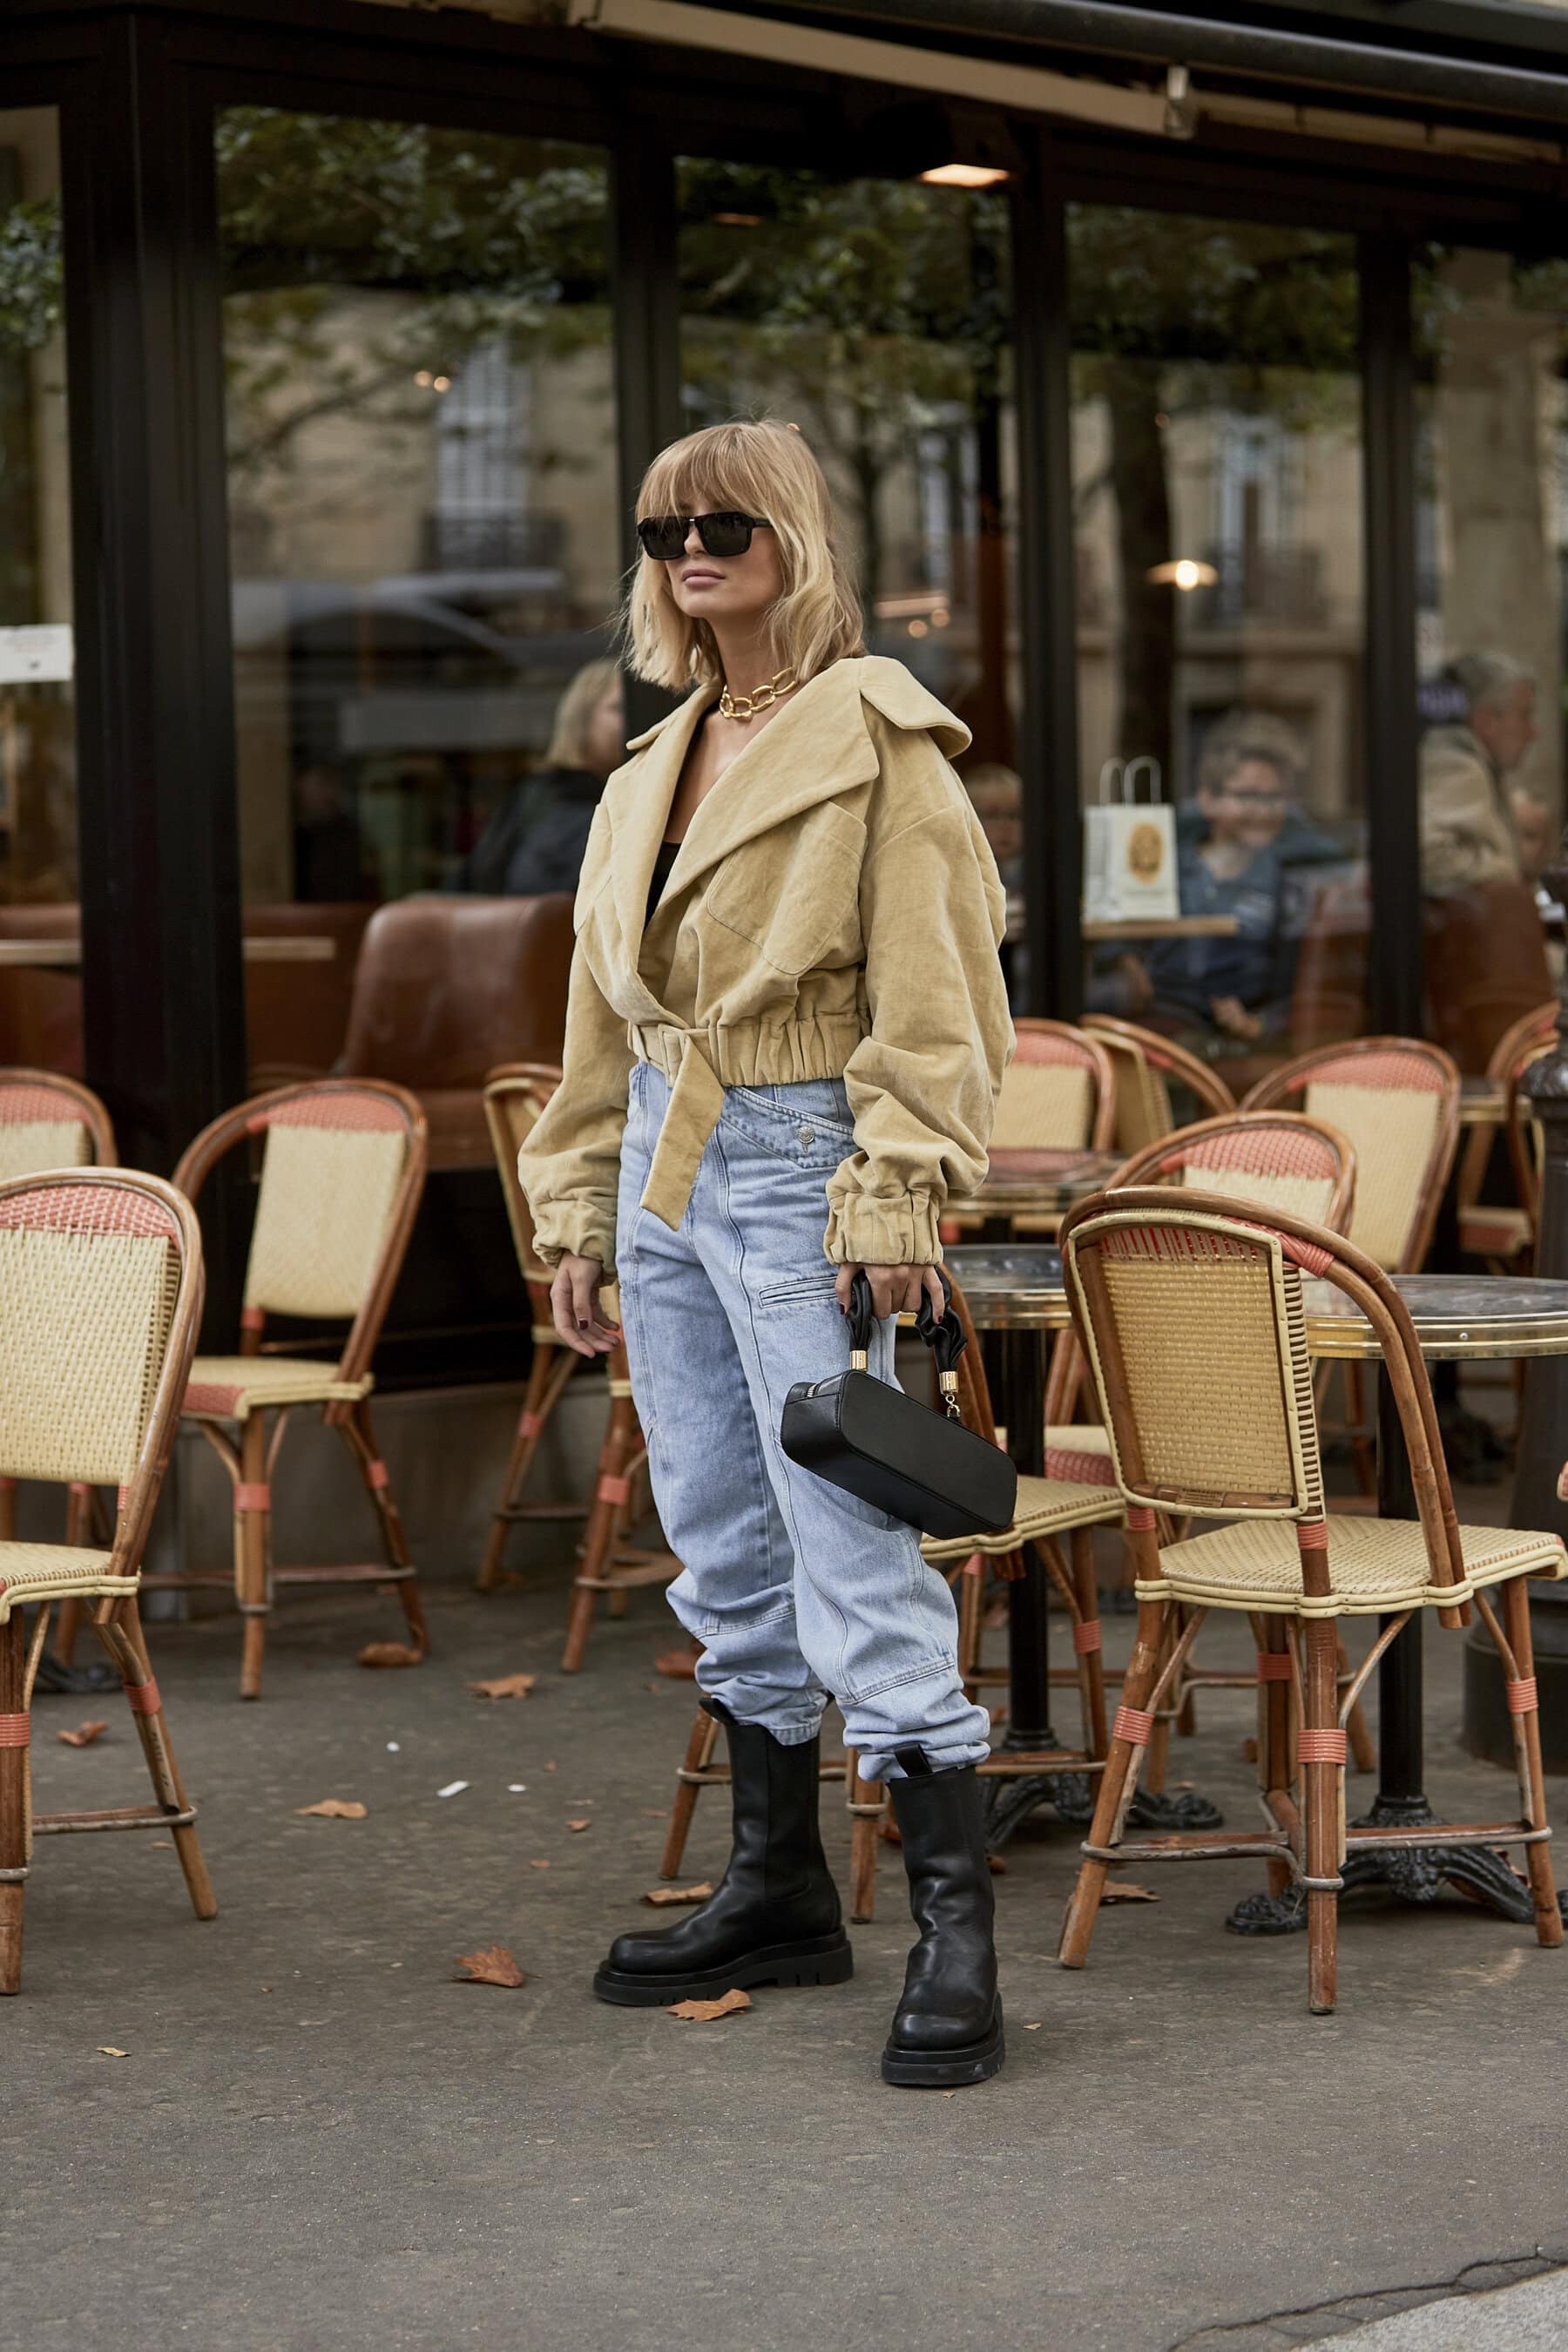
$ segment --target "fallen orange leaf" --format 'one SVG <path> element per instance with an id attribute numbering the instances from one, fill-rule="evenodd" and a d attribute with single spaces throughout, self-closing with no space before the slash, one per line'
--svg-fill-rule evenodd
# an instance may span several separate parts
<path id="1" fill-rule="evenodd" d="M 1126 1902 L 1153 1902 L 1160 1899 L 1156 1894 L 1142 1885 L 1128 1882 L 1110 1881 L 1106 1884 L 1100 1900 L 1105 1903 Z"/>
<path id="2" fill-rule="evenodd" d="M 1006 1874 L 1007 1865 L 1002 1856 L 993 1853 L 987 1855 L 988 1868 L 992 1875 Z"/>
<path id="3" fill-rule="evenodd" d="M 316 1816 L 349 1820 L 362 1820 L 367 1817 L 368 1808 L 362 1802 L 328 1797 L 312 1804 L 295 1809 L 296 1814 L 301 1816 Z"/>
<path id="4" fill-rule="evenodd" d="M 103 2054 L 117 2058 L 122 2058 L 129 2055 L 128 2052 L 121 2048 L 111 2045 L 98 2045 L 98 2054 Z"/>
<path id="5" fill-rule="evenodd" d="M 421 1663 L 422 1652 L 407 1644 L 394 1641 L 380 1641 L 365 1645 L 358 1654 L 357 1662 L 362 1667 L 379 1668 L 398 1668 L 414 1666 Z"/>
<path id="6" fill-rule="evenodd" d="M 689 2021 L 711 2021 L 728 2015 L 750 2010 L 753 2004 L 746 1991 L 732 1988 L 717 2000 L 710 2000 L 692 1999 L 671 2005 L 668 2013 L 678 2019 Z"/>
<path id="7" fill-rule="evenodd" d="M 642 1898 L 645 1903 L 658 1906 L 705 1903 L 714 1892 L 710 1883 L 703 1883 L 679 1888 L 661 1885 L 647 1892 Z"/>
<path id="8" fill-rule="evenodd" d="M 592 1825 L 590 1819 L 569 1819 L 566 1824 L 570 1832 L 586 1832 Z"/>
<path id="9" fill-rule="evenodd" d="M 58 1740 L 73 1748 L 84 1748 L 96 1742 L 108 1728 L 107 1719 L 92 1719 L 82 1722 L 75 1730 L 58 1730 L 56 1735 Z"/>
<path id="10" fill-rule="evenodd" d="M 521 1672 L 508 1675 L 468 1683 L 468 1689 L 476 1697 L 492 1701 L 511 1698 L 526 1697 L 534 1686 L 538 1677 L 534 1675 Z"/>
<path id="11" fill-rule="evenodd" d="M 548 1859 L 531 1858 L 529 1866 L 541 1870 L 547 1870 L 551 1865 Z"/>
<path id="12" fill-rule="evenodd" d="M 456 1965 L 468 1972 L 460 1981 L 489 1984 L 511 1989 L 521 1988 L 525 1982 L 524 1975 L 510 1950 L 495 1943 L 489 1947 L 467 1956 L 458 1956 Z"/>

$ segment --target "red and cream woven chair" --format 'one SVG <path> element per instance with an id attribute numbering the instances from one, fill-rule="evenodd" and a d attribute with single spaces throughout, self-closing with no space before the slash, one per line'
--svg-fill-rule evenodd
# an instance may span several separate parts
<path id="1" fill-rule="evenodd" d="M 0 1181 L 0 1459 L 12 1477 L 115 1486 L 119 1498 L 115 1529 L 105 1548 L 0 1540 L 0 1992 L 16 1993 L 20 1984 L 25 1888 L 34 1836 L 49 1832 L 148 1828 L 170 1833 L 198 1916 L 212 1917 L 216 1907 L 144 1645 L 136 1606 L 140 1566 L 191 1362 L 203 1292 L 200 1235 L 189 1204 L 158 1179 L 119 1171 L 56 1171 Z M 56 1601 L 95 1603 L 92 1623 L 120 1674 L 154 1790 L 152 1804 L 35 1816 L 30 1812 L 30 1696 Z M 21 1611 L 37 1606 L 30 1643 Z"/>
<path id="2" fill-rule="evenodd" d="M 1201 1116 L 1223 1116 L 1236 1109 L 1236 1098 L 1224 1079 L 1198 1056 L 1158 1033 L 1110 1015 L 1085 1014 L 1081 1026 L 1109 1051 L 1115 1073 L 1116 1097 L 1114 1148 L 1130 1155 L 1172 1133 L 1179 1125 L 1170 1092 L 1173 1084 L 1194 1097 Z"/>
<path id="3" fill-rule="evenodd" d="M 1342 1234 L 1353 1207 L 1357 1159 L 1349 1139 L 1321 1120 L 1287 1111 L 1233 1112 L 1177 1131 L 1132 1156 L 1116 1174 L 1107 1191 L 1157 1184 L 1200 1191 L 1270 1210 L 1281 1209 Z M 1084 1382 L 1085 1360 L 1077 1335 L 1068 1332 L 1056 1347 L 1047 1394 L 1047 1473 L 1116 1484 L 1109 1432 L 1102 1423 L 1068 1422 L 1057 1416 L 1076 1405 Z M 1190 1735 L 1195 1728 L 1194 1696 L 1199 1687 L 1254 1687 L 1257 1676 L 1187 1665 L 1159 1715 L 1145 1774 L 1146 1785 L 1155 1793 L 1163 1788 L 1172 1727 Z M 1375 1757 L 1359 1700 L 1352 1708 L 1348 1726 L 1357 1769 L 1371 1769 Z M 1341 1654 L 1342 1683 L 1350 1680 L 1348 1663 Z"/>
<path id="4" fill-rule="evenodd" d="M 234 1588 L 244 1623 L 240 1696 L 259 1696 L 267 1622 L 277 1585 L 395 1583 L 411 1643 L 374 1643 L 360 1654 L 364 1665 L 414 1665 L 426 1654 L 427 1638 L 416 1577 L 369 1416 L 373 1355 L 408 1243 L 423 1186 L 426 1159 L 426 1121 L 412 1094 L 386 1081 L 319 1080 L 285 1087 L 243 1103 L 214 1122 L 187 1148 L 174 1181 L 194 1202 L 216 1164 L 236 1147 L 260 1148 L 259 1176 L 237 1355 L 196 1358 L 184 1408 L 227 1468 L 234 1488 Z M 340 1433 L 361 1472 L 376 1515 L 385 1563 L 276 1568 L 271 1559 L 271 1483 L 290 1413 L 303 1407 L 320 1408 L 325 1424 Z M 350 1326 L 335 1362 L 302 1357 L 263 1339 L 268 1315 Z M 150 1586 L 228 1585 L 223 1574 L 150 1576 Z"/>
<path id="5" fill-rule="evenodd" d="M 671 1552 L 628 1549 L 624 1536 L 647 1465 L 647 1451 L 637 1415 L 624 1345 L 617 1344 L 605 1359 L 609 1408 L 590 1503 L 522 1503 L 521 1498 L 542 1435 L 579 1359 L 556 1339 L 549 1301 L 551 1273 L 533 1255 L 533 1224 L 517 1170 L 518 1153 L 561 1076 L 548 1066 L 519 1065 L 497 1070 L 486 1085 L 485 1109 L 522 1275 L 533 1311 L 533 1359 L 519 1426 L 479 1575 L 479 1589 L 490 1589 L 499 1577 L 508 1530 L 520 1520 L 585 1518 L 562 1663 L 563 1672 L 577 1672 L 583 1664 L 598 1600 L 604 1594 L 613 1615 L 624 1614 L 629 1591 L 649 1584 L 668 1584 L 681 1566 Z"/>
<path id="6" fill-rule="evenodd" d="M 1292 1103 L 1346 1134 L 1357 1154 L 1356 1195 L 1349 1237 L 1389 1273 L 1416 1273 L 1425 1262 L 1457 1149 L 1461 1084 L 1458 1068 L 1444 1051 L 1421 1040 L 1384 1035 L 1318 1049 L 1268 1073 L 1244 1098 L 1245 1110 L 1273 1108 Z M 1369 1499 L 1375 1491 L 1375 1470 L 1360 1364 L 1344 1367 L 1344 1384 L 1352 1451 L 1362 1491 Z"/>
<path id="7" fill-rule="evenodd" d="M 79 1081 L 46 1069 L 0 1067 L 0 1181 L 60 1168 L 116 1165 L 118 1155 L 112 1122 L 100 1097 Z M 66 1542 L 75 1546 L 94 1540 L 93 1488 L 83 1481 L 69 1486 L 67 1503 Z M 16 1480 L 0 1476 L 0 1540 L 9 1540 L 15 1534 Z M 76 1603 L 63 1602 L 58 1622 L 57 1653 L 63 1661 L 69 1661 L 79 1616 Z M 108 1541 L 108 1523 L 102 1519 L 97 1532 Z"/>
<path id="8" fill-rule="evenodd" d="M 1116 1119 L 1116 1080 L 1112 1064 L 1104 1044 L 1071 1024 L 1048 1019 L 1021 1018 L 1016 1022 L 1016 1049 L 1001 1083 L 991 1140 L 992 1158 L 1005 1162 L 1008 1154 L 1033 1151 L 1110 1148 Z"/>
<path id="9" fill-rule="evenodd" d="M 1062 1228 L 1067 1280 L 1107 1423 L 1138 1570 L 1139 1626 L 1083 1861 L 1058 1951 L 1065 1966 L 1083 1965 L 1110 1866 L 1122 1862 L 1255 1857 L 1267 1861 L 1274 1892 L 1293 1879 L 1306 1893 L 1310 2008 L 1322 2014 L 1336 2006 L 1337 1894 L 1347 1853 L 1471 1840 L 1523 1847 L 1541 1943 L 1563 1940 L 1549 1855 L 1526 1579 L 1568 1575 L 1568 1557 L 1555 1534 L 1458 1526 L 1425 1366 L 1408 1313 L 1381 1266 L 1352 1243 L 1279 1210 L 1242 1214 L 1218 1197 L 1142 1188 L 1079 1203 Z M 1343 1780 L 1348 1710 L 1384 1651 L 1417 1609 L 1436 1609 L 1446 1628 L 1467 1624 L 1473 1601 L 1499 1649 L 1516 1726 L 1521 1813 L 1517 1822 L 1345 1830 Z M 1122 1830 L 1156 1712 L 1210 1608 L 1244 1612 L 1253 1622 L 1259 1655 L 1261 1832 L 1126 1840 Z M 1302 1290 L 1304 1271 L 1331 1282 L 1373 1326 L 1409 1454 L 1418 1520 L 1387 1520 L 1326 1513 Z M 1343 1615 L 1380 1616 L 1386 1620 L 1348 1692 L 1339 1692 L 1335 1622 Z M 1162 1547 L 1156 1519 L 1173 1511 L 1228 1523 Z M 1501 1622 L 1486 1592 L 1502 1586 Z M 1172 1639 L 1176 1609 L 1188 1612 L 1179 1638 Z M 1300 1724 L 1291 1766 L 1291 1714 Z"/>
<path id="10" fill-rule="evenodd" d="M 1072 1621 L 1082 1719 L 1082 1748 L 997 1754 L 980 1767 L 982 1777 L 1029 1778 L 1100 1771 L 1105 1752 L 1106 1728 L 1100 1617 L 1091 1529 L 1120 1523 L 1122 1507 L 1116 1489 L 1022 1477 L 1014 1524 L 1000 1534 L 948 1539 L 922 1538 L 921 1551 L 958 1586 L 961 1667 L 966 1692 L 973 1699 L 982 1686 L 1007 1683 L 1005 1668 L 986 1669 L 981 1662 L 983 1592 L 988 1565 L 1009 1581 L 1023 1573 L 1022 1547 L 1036 1544 Z M 857 1754 L 852 1750 L 823 1760 L 821 1779 L 844 1781 L 852 1826 L 851 1917 L 861 1922 L 873 1917 L 877 1842 L 888 1811 L 885 1788 L 858 1780 Z M 671 1880 L 679 1874 L 692 1816 L 702 1787 L 728 1782 L 728 1767 L 715 1761 L 718 1725 L 700 1709 L 679 1778 L 659 1874 Z M 952 1299 L 970 1340 L 960 1360 L 958 1399 L 964 1424 L 994 1444 L 995 1430 L 980 1349 L 961 1290 L 955 1282 Z M 1063 1536 L 1070 1542 L 1070 1568 L 1058 1548 Z"/>

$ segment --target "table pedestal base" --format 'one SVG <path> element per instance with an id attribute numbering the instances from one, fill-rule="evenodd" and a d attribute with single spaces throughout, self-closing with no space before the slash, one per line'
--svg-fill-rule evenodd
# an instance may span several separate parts
<path id="1" fill-rule="evenodd" d="M 1430 1906 L 1447 1883 L 1499 1916 L 1521 1924 L 1533 1924 L 1534 1913 L 1530 1886 L 1497 1849 L 1479 1846 L 1393 1847 L 1351 1853 L 1342 1866 L 1342 1895 L 1372 1885 L 1384 1888 L 1404 1904 Z M 1300 1932 L 1307 1925 L 1306 1891 L 1293 1884 L 1279 1898 L 1260 1892 L 1243 1898 L 1227 1916 L 1226 1927 L 1237 1935 L 1265 1937 Z M 1352 1828 L 1417 1828 L 1436 1819 L 1425 1796 L 1407 1799 L 1379 1799 L 1369 1814 L 1352 1824 Z M 1559 1895 L 1560 1908 L 1568 1898 Z"/>
<path id="2" fill-rule="evenodd" d="M 1000 1776 L 984 1781 L 987 1844 L 990 1852 L 999 1853 L 1024 1820 L 1040 1807 L 1049 1805 L 1063 1824 L 1087 1828 L 1093 1819 L 1096 1779 L 1078 1771 L 1006 1779 Z M 1210 1801 L 1189 1790 L 1172 1796 L 1139 1790 L 1128 1813 L 1129 1826 L 1158 1830 L 1196 1830 L 1222 1826 L 1223 1816 Z M 1005 1736 L 996 1754 L 1050 1752 L 1062 1745 L 1053 1732 L 1032 1738 Z"/>
<path id="3" fill-rule="evenodd" d="M 46 1649 L 41 1655 L 35 1687 L 37 1692 L 51 1695 L 94 1695 L 121 1687 L 121 1675 L 106 1660 L 97 1661 L 84 1666 L 68 1666 L 62 1663 L 52 1651 Z"/>

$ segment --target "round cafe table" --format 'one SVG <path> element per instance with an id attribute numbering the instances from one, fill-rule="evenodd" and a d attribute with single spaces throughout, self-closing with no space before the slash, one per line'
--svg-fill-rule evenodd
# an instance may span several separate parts
<path id="1" fill-rule="evenodd" d="M 1058 1249 L 1049 1244 L 989 1242 L 947 1248 L 943 1259 L 963 1292 L 976 1330 L 995 1337 L 998 1382 L 997 1418 L 1005 1427 L 1008 1451 L 1022 1475 L 1045 1475 L 1045 1353 L 1049 1336 L 1071 1323 Z M 1008 1584 L 1009 1708 L 1001 1753 L 1035 1754 L 1061 1746 L 1049 1722 L 1048 1580 L 1031 1546 L 1024 1548 L 1025 1574 Z M 1048 1803 L 1064 1822 L 1082 1825 L 1093 1818 L 1093 1789 L 1086 1774 L 1067 1772 L 997 1780 L 988 1784 L 988 1840 L 996 1851 L 1032 1811 Z M 1140 1790 L 1129 1818 L 1142 1828 L 1189 1829 L 1219 1826 L 1222 1817 L 1213 1804 L 1193 1792 L 1154 1795 Z"/>

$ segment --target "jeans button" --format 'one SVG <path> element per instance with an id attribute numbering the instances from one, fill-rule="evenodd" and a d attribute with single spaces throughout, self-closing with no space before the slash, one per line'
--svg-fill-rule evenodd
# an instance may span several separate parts
<path id="1" fill-rule="evenodd" d="M 798 1131 L 798 1139 L 803 1148 L 808 1148 L 815 1140 L 815 1129 L 809 1125 L 802 1125 Z"/>

